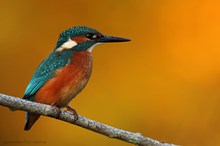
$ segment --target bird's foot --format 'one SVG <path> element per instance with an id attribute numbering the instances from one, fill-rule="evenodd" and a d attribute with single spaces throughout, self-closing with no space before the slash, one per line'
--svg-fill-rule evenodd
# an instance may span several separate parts
<path id="1" fill-rule="evenodd" d="M 53 106 L 56 111 L 56 115 L 55 118 L 58 119 L 59 119 L 61 112 L 60 108 L 58 106 L 54 105 Z"/>
<path id="2" fill-rule="evenodd" d="M 74 123 L 77 119 L 78 121 L 78 115 L 75 109 L 74 109 L 68 105 L 66 107 L 68 112 L 69 111 L 74 117 Z"/>

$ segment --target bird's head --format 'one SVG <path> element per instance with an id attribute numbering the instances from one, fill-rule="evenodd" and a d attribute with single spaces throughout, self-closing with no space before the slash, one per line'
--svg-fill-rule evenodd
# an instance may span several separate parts
<path id="1" fill-rule="evenodd" d="M 101 43 L 114 42 L 123 42 L 130 41 L 129 39 L 123 38 L 118 37 L 108 36 L 102 34 L 96 30 L 88 27 L 82 26 L 77 26 L 66 30 L 60 34 L 57 44 L 54 51 L 61 52 L 65 50 L 83 51 L 87 50 L 91 52 L 94 46 Z"/>

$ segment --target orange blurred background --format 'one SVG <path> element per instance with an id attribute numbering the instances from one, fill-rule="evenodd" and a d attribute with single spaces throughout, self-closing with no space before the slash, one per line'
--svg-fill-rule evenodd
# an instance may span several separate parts
<path id="1" fill-rule="evenodd" d="M 155 1 L 151 0 L 139 1 L 134 0 L 120 1 L 116 0 L 76 1 L 32 1 L 24 0 L 22 1 L 2 1 L 0 7 L 0 40 L 1 52 L 0 56 L 1 70 L 0 75 L 1 81 L 0 88 L 2 93 L 22 97 L 25 89 L 34 71 L 38 65 L 54 48 L 60 32 L 72 26 L 83 25 L 93 27 L 105 34 L 130 38 L 132 41 L 128 43 L 107 44 L 96 47 L 93 51 L 94 64 L 93 73 L 87 87 L 70 103 L 81 115 L 109 125 L 130 131 L 139 132 L 146 136 L 171 143 L 190 146 L 216 146 L 220 144 L 220 72 L 220 1 L 210 0 L 182 0 L 178 1 L 172 0 L 161 0 Z M 12 146 L 33 144 L 46 146 L 71 145 L 83 146 L 87 145 L 118 146 L 129 146 L 129 144 L 118 140 L 114 140 L 67 123 L 42 116 L 29 132 L 23 132 L 25 113 L 20 111 L 10 112 L 6 107 L 1 107 L 0 133 L 0 145 Z"/>

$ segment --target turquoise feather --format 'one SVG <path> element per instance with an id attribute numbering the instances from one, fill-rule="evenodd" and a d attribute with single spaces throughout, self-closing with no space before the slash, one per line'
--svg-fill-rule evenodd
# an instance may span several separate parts
<path id="1" fill-rule="evenodd" d="M 68 64 L 69 62 L 69 58 L 71 58 L 73 54 L 71 50 L 67 50 L 62 52 L 61 53 L 53 52 L 40 64 L 33 75 L 31 80 L 25 91 L 24 96 L 25 99 L 29 99 L 33 101 L 34 99 L 29 97 L 32 97 L 45 83 L 47 81 L 51 78 L 53 78 L 55 74 L 54 74 L 56 70 L 62 68 Z"/>

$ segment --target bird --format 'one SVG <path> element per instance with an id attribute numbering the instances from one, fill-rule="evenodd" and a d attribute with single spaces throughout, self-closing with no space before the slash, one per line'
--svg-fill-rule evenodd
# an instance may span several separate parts
<path id="1" fill-rule="evenodd" d="M 125 42 L 130 41 L 130 39 L 119 37 L 104 35 L 95 29 L 89 27 L 83 26 L 76 26 L 68 29 L 62 32 L 59 37 L 54 49 L 52 51 L 40 64 L 35 71 L 26 89 L 24 94 L 23 99 L 31 101 L 45 104 L 53 106 L 57 109 L 65 108 L 69 111 L 73 113 L 76 117 L 78 116 L 74 108 L 72 108 L 69 104 L 72 99 L 84 89 L 90 78 L 92 71 L 92 51 L 95 46 L 99 44 L 109 43 L 114 42 Z M 34 123 L 39 119 L 40 115 L 35 113 L 27 112 L 26 115 L 26 120 L 24 128 L 25 132 L 26 131 L 30 130 Z"/>

